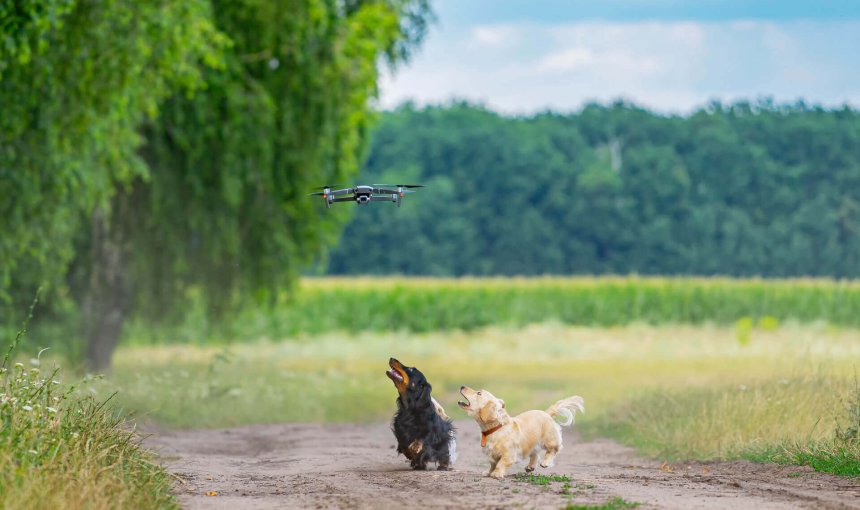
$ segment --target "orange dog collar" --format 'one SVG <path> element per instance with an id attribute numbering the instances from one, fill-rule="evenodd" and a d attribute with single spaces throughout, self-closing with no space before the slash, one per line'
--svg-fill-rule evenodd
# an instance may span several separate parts
<path id="1" fill-rule="evenodd" d="M 501 424 L 497 426 L 487 430 L 481 432 L 482 437 L 481 441 L 481 445 L 482 447 L 486 446 L 487 441 L 487 437 L 500 429 L 505 425 Z"/>

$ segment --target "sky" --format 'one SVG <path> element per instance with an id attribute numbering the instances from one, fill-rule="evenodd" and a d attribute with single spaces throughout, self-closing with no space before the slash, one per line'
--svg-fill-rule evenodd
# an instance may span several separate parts
<path id="1" fill-rule="evenodd" d="M 388 109 L 408 100 L 424 105 L 465 99 L 505 113 L 527 114 L 550 109 L 563 112 L 576 111 L 587 102 L 607 103 L 621 98 L 663 113 L 687 113 L 714 100 L 726 102 L 771 98 L 780 103 L 802 101 L 834 108 L 846 104 L 860 108 L 860 0 L 434 0 L 437 19 L 421 48 L 409 63 L 383 75 L 380 86 L 380 105 Z"/>

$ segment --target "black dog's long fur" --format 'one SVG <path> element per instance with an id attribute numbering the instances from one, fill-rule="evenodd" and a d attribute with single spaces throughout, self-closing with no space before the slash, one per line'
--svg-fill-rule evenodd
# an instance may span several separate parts
<path id="1" fill-rule="evenodd" d="M 436 462 L 439 470 L 449 470 L 452 463 L 449 445 L 454 440 L 454 429 L 451 423 L 438 415 L 431 399 L 432 387 L 421 372 L 413 367 L 407 367 L 401 364 L 402 368 L 409 374 L 409 381 L 405 392 L 400 393 L 397 402 L 397 411 L 393 419 L 392 428 L 398 443 L 397 452 L 405 455 L 410 461 L 413 469 L 425 470 L 428 462 Z M 410 445 L 417 439 L 423 447 L 416 456 L 410 449 Z"/>

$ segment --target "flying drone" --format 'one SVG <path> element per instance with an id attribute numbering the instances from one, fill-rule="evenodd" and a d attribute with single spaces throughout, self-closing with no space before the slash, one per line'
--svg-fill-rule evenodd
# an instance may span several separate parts
<path id="1" fill-rule="evenodd" d="M 353 187 L 340 189 L 332 189 L 337 185 L 326 185 L 319 188 L 324 191 L 312 193 L 308 196 L 322 196 L 325 202 L 326 208 L 330 208 L 332 203 L 353 201 L 358 205 L 365 205 L 377 201 L 395 202 L 399 208 L 400 207 L 402 199 L 406 193 L 414 193 L 410 188 L 419 188 L 425 186 L 417 184 L 376 184 L 372 185 L 358 185 Z"/>

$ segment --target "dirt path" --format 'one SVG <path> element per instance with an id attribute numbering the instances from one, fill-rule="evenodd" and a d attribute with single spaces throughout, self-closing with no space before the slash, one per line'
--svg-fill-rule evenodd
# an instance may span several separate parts
<path id="1" fill-rule="evenodd" d="M 566 446 L 553 469 L 537 471 L 571 475 L 571 496 L 563 494 L 562 482 L 542 487 L 509 478 L 500 482 L 483 476 L 487 468 L 476 426 L 470 422 L 457 422 L 459 458 L 453 472 L 413 472 L 395 451 L 393 437 L 387 424 L 355 425 L 308 425 L 296 424 L 253 426 L 224 430 L 163 431 L 148 438 L 147 445 L 159 452 L 169 469 L 177 475 L 177 492 L 184 507 L 193 509 L 334 508 L 366 509 L 415 507 L 420 508 L 563 508 L 568 504 L 598 504 L 616 497 L 643 504 L 640 508 L 749 508 L 757 510 L 799 508 L 860 508 L 860 484 L 851 480 L 819 474 L 805 468 L 759 465 L 743 462 L 674 465 L 668 473 L 659 463 L 638 458 L 631 450 L 606 439 L 582 443 L 575 433 L 565 430 Z M 211 490 L 219 495 L 206 496 Z"/>

